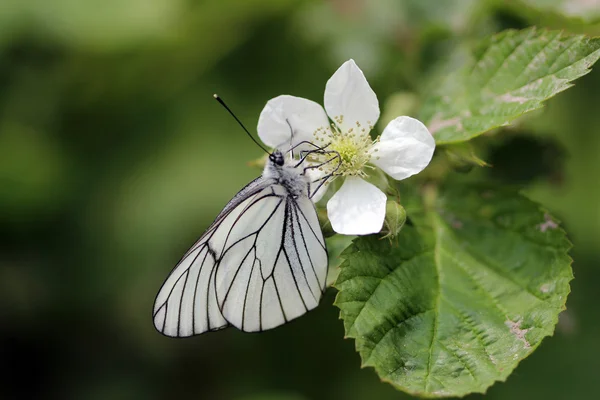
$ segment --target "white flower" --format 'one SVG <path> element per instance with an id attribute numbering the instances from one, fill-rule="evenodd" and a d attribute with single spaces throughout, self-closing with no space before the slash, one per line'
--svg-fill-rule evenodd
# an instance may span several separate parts
<path id="1" fill-rule="evenodd" d="M 378 187 L 364 180 L 376 166 L 396 180 L 402 180 L 420 172 L 430 163 L 435 147 L 435 141 L 424 124 L 413 118 L 402 116 L 395 119 L 388 124 L 379 138 L 372 140 L 369 133 L 379 118 L 380 112 L 377 98 L 360 69 L 353 60 L 348 60 L 336 71 L 326 84 L 324 99 L 325 110 L 318 104 L 307 99 L 286 95 L 279 96 L 269 101 L 261 113 L 258 124 L 258 135 L 264 143 L 272 147 L 285 147 L 307 141 L 323 146 L 328 145 L 327 150 L 337 151 L 341 158 L 341 163 L 332 162 L 323 166 L 321 174 L 330 174 L 337 168 L 334 175 L 344 177 L 343 184 L 327 203 L 328 217 L 334 230 L 339 233 L 349 235 L 364 235 L 379 232 L 384 224 L 387 197 Z M 323 193 L 317 193 L 312 199 L 317 202 Z M 328 116 L 335 122 L 330 124 Z"/>

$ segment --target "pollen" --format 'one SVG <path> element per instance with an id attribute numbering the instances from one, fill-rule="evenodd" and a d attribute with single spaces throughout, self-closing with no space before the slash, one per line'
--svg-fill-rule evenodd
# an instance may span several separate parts
<path id="1" fill-rule="evenodd" d="M 345 129 L 340 128 L 344 120 L 343 115 L 332 118 L 336 123 L 332 123 L 330 127 L 324 127 L 317 129 L 314 133 L 317 143 L 323 146 L 327 145 L 326 150 L 333 152 L 326 154 L 319 154 L 311 161 L 324 164 L 321 169 L 326 173 L 336 176 L 354 176 L 367 177 L 366 169 L 371 168 L 366 164 L 371 160 L 373 151 L 372 147 L 378 140 L 373 141 L 368 133 L 369 131 L 356 120 L 355 126 Z M 369 121 L 369 128 L 371 128 Z"/>

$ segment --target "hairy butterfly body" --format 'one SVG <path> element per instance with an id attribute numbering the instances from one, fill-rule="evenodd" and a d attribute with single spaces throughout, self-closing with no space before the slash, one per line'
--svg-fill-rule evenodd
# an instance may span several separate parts
<path id="1" fill-rule="evenodd" d="M 310 182 L 303 169 L 276 149 L 270 156 L 262 175 L 242 189 L 225 207 L 201 238 L 190 248 L 165 281 L 156 298 L 153 311 L 153 321 L 157 330 L 167 336 L 184 337 L 224 328 L 231 325 L 245 332 L 256 332 L 276 327 L 300 316 L 317 306 L 325 289 L 328 261 L 326 246 L 317 218 L 316 210 L 309 196 Z"/>

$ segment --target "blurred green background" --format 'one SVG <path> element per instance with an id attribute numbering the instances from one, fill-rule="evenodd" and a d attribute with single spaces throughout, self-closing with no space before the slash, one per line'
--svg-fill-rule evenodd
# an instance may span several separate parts
<path id="1" fill-rule="evenodd" d="M 113 399 L 397 399 L 409 397 L 380 382 L 372 369 L 360 369 L 360 360 L 332 304 L 335 293 L 331 288 L 317 309 L 287 326 L 259 334 L 244 334 L 232 329 L 184 340 L 164 338 L 152 326 L 151 313 L 154 297 L 168 272 L 237 190 L 261 172 L 246 163 L 262 154 L 211 96 L 217 91 L 253 131 L 265 101 L 285 92 L 322 102 L 324 83 L 342 62 L 353 57 L 364 71 L 387 113 L 414 108 L 438 70 L 438 65 L 481 37 L 503 29 L 536 25 L 589 34 L 599 34 L 600 5 L 597 1 L 354 0 L 306 1 L 284 0 L 0 0 L 0 366 L 0 398 Z M 571 295 L 556 332 L 503 383 L 495 384 L 486 396 L 493 399 L 566 399 L 594 397 L 600 365 L 600 290 L 600 184 L 600 71 L 599 67 L 566 92 L 551 100 L 545 109 L 518 122 L 515 126 L 477 139 L 480 155 L 494 166 L 478 172 L 488 178 L 519 186 L 562 220 L 572 240 L 575 275 Z"/>

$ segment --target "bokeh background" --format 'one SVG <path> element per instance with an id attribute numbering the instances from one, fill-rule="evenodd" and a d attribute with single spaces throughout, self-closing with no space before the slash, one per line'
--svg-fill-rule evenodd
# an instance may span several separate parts
<path id="1" fill-rule="evenodd" d="M 285 0 L 0 0 L 0 399 L 330 399 L 400 399 L 409 397 L 380 382 L 372 369 L 362 369 L 352 341 L 345 340 L 331 288 L 318 309 L 283 327 L 259 334 L 244 334 L 232 329 L 180 341 L 163 337 L 151 325 L 152 300 L 168 272 L 237 190 L 261 172 L 246 163 L 262 155 L 211 96 L 217 91 L 253 132 L 265 101 L 280 94 L 293 94 L 321 102 L 326 80 L 345 59 L 354 58 L 366 74 L 387 116 L 415 112 L 440 63 L 491 32 L 534 25 L 593 35 L 600 33 L 598 1 L 353 0 L 307 1 Z M 600 67 L 513 127 L 478 138 L 479 155 L 494 166 L 473 173 L 521 187 L 563 221 L 572 241 L 575 276 L 567 306 L 555 333 L 504 382 L 491 387 L 487 396 L 492 399 L 585 399 L 596 395 L 600 362 L 600 267 Z"/>

